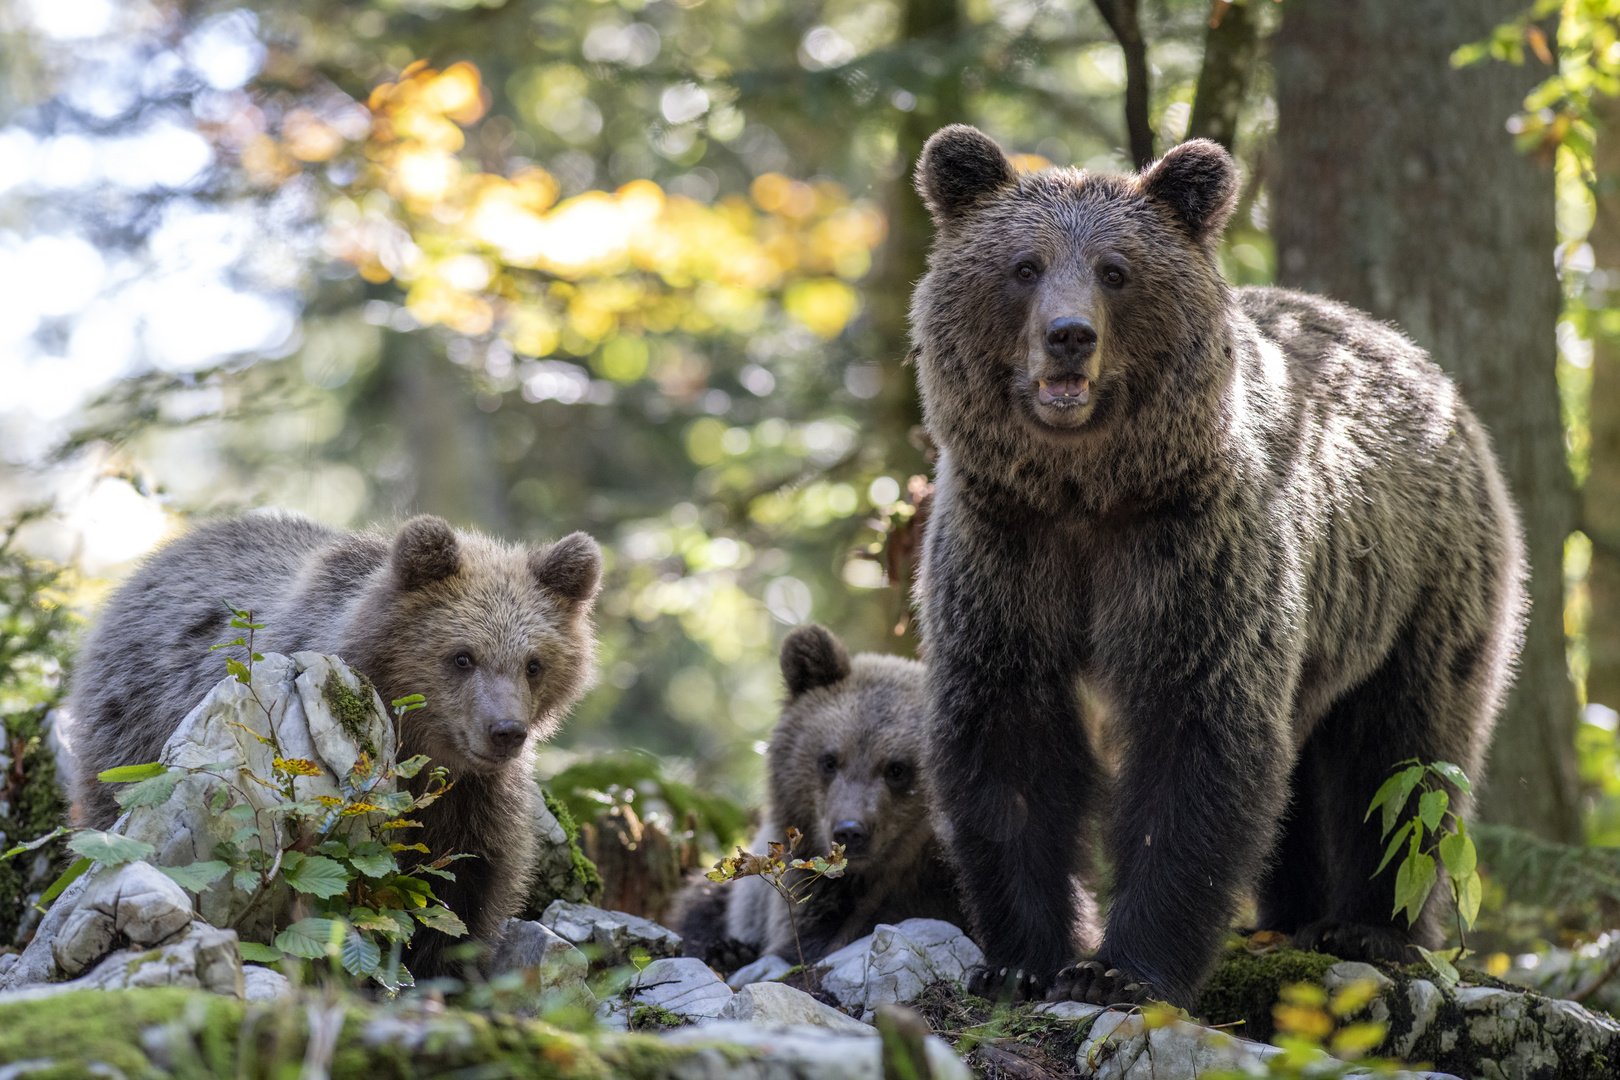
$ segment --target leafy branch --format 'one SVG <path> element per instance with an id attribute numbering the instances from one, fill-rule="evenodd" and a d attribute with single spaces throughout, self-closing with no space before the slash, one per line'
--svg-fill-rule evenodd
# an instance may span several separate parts
<path id="1" fill-rule="evenodd" d="M 711 881 L 720 882 L 759 876 L 785 903 L 801 967 L 806 965 L 796 923 L 795 908 L 809 899 L 810 886 L 822 878 L 838 878 L 847 868 L 843 845 L 833 843 L 828 854 L 810 859 L 797 859 L 792 855 L 804 836 L 796 827 L 788 827 L 786 843 L 769 840 L 766 855 L 748 853 L 738 846 L 736 855 L 722 858 L 706 876 Z M 798 870 L 790 881 L 787 874 Z"/>

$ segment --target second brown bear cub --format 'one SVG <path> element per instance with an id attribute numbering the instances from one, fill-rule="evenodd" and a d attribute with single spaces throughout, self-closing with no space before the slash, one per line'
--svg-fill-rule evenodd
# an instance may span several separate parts
<path id="1" fill-rule="evenodd" d="M 423 754 L 448 769 L 455 786 L 422 813 L 419 839 L 436 856 L 452 852 L 477 856 L 454 864 L 457 881 L 435 881 L 435 893 L 465 921 L 474 940 L 488 941 L 522 905 L 532 875 L 535 850 L 533 748 L 550 735 L 585 686 L 593 645 L 590 611 L 600 578 L 600 550 L 589 536 L 579 532 L 532 551 L 452 528 L 436 516 L 413 517 L 392 537 L 337 532 L 295 515 L 258 513 L 204 525 L 154 554 L 109 600 L 81 653 L 73 690 L 74 735 L 81 763 L 78 792 L 90 826 L 106 829 L 120 813 L 111 792 L 95 775 L 114 766 L 155 761 L 180 722 L 222 676 L 222 662 L 208 647 L 231 636 L 223 598 L 266 624 L 254 643 L 258 651 L 336 653 L 375 684 L 384 702 L 421 692 L 427 704 L 400 719 L 399 757 Z M 408 960 L 418 975 L 442 972 L 441 951 L 451 938 L 422 928 Z"/>
<path id="2" fill-rule="evenodd" d="M 780 658 L 787 696 L 768 750 L 768 799 L 754 849 L 763 853 L 766 841 L 782 841 L 789 826 L 804 834 L 795 854 L 802 858 L 827 853 L 832 844 L 843 844 L 849 863 L 844 875 L 811 883 L 808 901 L 794 910 L 804 961 L 812 962 L 870 932 L 876 924 L 924 916 L 963 925 L 954 879 L 933 826 L 931 778 L 926 766 L 926 671 L 921 663 L 898 657 L 862 653 L 851 659 L 841 642 L 821 626 L 794 629 L 783 642 Z M 690 954 L 727 969 L 764 952 L 798 963 L 799 953 L 784 901 L 758 878 L 746 878 L 721 887 L 693 886 L 678 900 L 675 919 Z"/>
<path id="3" fill-rule="evenodd" d="M 1218 144 L 1194 139 L 1133 178 L 1057 169 L 1021 176 L 985 134 L 956 125 L 929 140 L 917 176 L 938 234 L 910 312 L 927 427 L 941 448 L 920 584 L 935 739 L 932 759 L 968 906 L 989 964 L 969 981 L 982 993 L 1006 984 L 1104 1003 L 1154 996 L 1191 1007 L 1244 891 L 1258 890 L 1260 925 L 1345 958 L 1411 959 L 1410 943 L 1437 946 L 1439 888 L 1414 928 L 1391 916 L 1395 868 L 1376 873 L 1384 845 L 1365 809 L 1396 761 L 1453 761 L 1477 779 L 1521 636 L 1525 570 L 1515 513 L 1481 425 L 1431 358 L 1388 326 L 1327 299 L 1274 289 L 1231 289 L 1222 278 L 1216 247 L 1239 190 L 1235 164 Z M 1078 965 L 1070 881 L 1084 864 L 1089 818 L 1101 811 L 1114 886 L 1101 950 Z M 1081 702 L 1100 702 L 1120 762 L 1117 785 L 1103 789 Z"/>

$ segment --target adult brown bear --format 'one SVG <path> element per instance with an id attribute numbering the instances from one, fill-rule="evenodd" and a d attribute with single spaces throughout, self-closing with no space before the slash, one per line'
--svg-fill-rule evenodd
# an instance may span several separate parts
<path id="1" fill-rule="evenodd" d="M 1399 759 L 1451 760 L 1477 778 L 1522 632 L 1524 566 L 1516 517 L 1483 429 L 1435 363 L 1396 331 L 1336 302 L 1277 289 L 1230 289 L 1217 266 L 1217 240 L 1236 200 L 1236 168 L 1220 146 L 1200 139 L 1180 145 L 1137 177 L 1060 169 L 1021 176 L 983 133 L 958 125 L 936 133 L 924 150 L 917 181 L 939 234 L 910 311 L 926 420 L 941 453 L 919 587 L 936 729 L 932 760 L 968 907 L 988 960 L 971 984 L 1103 1002 L 1159 997 L 1191 1006 L 1244 889 L 1258 888 L 1261 925 L 1345 957 L 1406 957 L 1408 943 L 1437 944 L 1436 899 L 1413 929 L 1391 916 L 1394 868 L 1374 876 L 1382 851 L 1377 825 L 1362 822 L 1371 797 Z M 1080 964 L 1070 881 L 1085 874 L 1087 817 L 1102 808 L 1114 884 L 1103 944 Z M 1119 775 L 1111 792 L 1083 723 L 1081 702 L 1101 713 Z"/>

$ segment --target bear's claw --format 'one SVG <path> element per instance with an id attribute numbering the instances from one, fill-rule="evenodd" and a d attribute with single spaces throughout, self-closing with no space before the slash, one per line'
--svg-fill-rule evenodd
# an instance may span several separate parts
<path id="1" fill-rule="evenodd" d="M 1050 1001 L 1074 1001 L 1098 1005 L 1141 1004 L 1153 999 L 1155 995 L 1151 984 L 1124 969 L 1108 967 L 1095 959 L 1071 965 L 1058 973 L 1047 996 Z"/>
<path id="2" fill-rule="evenodd" d="M 1045 996 L 1048 980 L 1042 979 L 1023 969 L 980 964 L 970 968 L 966 977 L 966 989 L 970 994 L 992 1000 L 1008 999 L 1012 1003 L 1029 1000 L 1040 1000 Z"/>

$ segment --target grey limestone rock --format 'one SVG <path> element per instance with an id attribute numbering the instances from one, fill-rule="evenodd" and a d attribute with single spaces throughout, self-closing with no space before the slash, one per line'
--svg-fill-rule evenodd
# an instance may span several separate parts
<path id="1" fill-rule="evenodd" d="M 653 1006 L 689 1019 L 716 1019 L 734 994 L 719 977 L 699 959 L 676 957 L 653 961 L 638 973 L 618 996 L 600 1002 L 597 1015 L 610 1027 L 627 1028 L 637 1006 Z"/>
<path id="2" fill-rule="evenodd" d="M 833 1031 L 876 1037 L 876 1029 L 824 1004 L 803 991 L 776 982 L 760 982 L 742 986 L 720 1010 L 717 1019 L 746 1021 L 754 1024 L 796 1026 L 806 1025 L 825 1028 Z"/>
<path id="3" fill-rule="evenodd" d="M 843 1008 L 869 1022 L 881 1004 L 913 1002 L 925 987 L 936 981 L 961 983 L 970 967 L 983 961 L 982 952 L 958 928 L 940 920 L 912 919 L 893 925 L 880 923 L 871 934 L 827 956 L 816 966 L 822 973 L 821 988 L 835 997 Z"/>
<path id="4" fill-rule="evenodd" d="M 819 1027 L 767 1026 L 737 1021 L 728 1021 L 697 1027 L 682 1028 L 663 1034 L 662 1039 L 671 1046 L 707 1050 L 680 1071 L 682 1076 L 713 1080 L 883 1080 L 882 1040 L 867 1035 L 838 1033 Z M 925 1044 L 928 1063 L 933 1080 L 972 1080 L 966 1064 L 940 1039 L 928 1035 Z"/>
<path id="5" fill-rule="evenodd" d="M 244 998 L 250 1002 L 266 1002 L 292 996 L 292 987 L 290 981 L 278 971 L 259 965 L 246 964 L 242 966 L 244 981 Z"/>
<path id="6" fill-rule="evenodd" d="M 102 870 L 88 886 L 81 903 L 71 912 L 50 944 L 59 970 L 68 975 L 77 975 L 112 951 L 114 943 L 122 937 L 137 947 L 159 945 L 192 925 L 194 917 L 190 897 L 182 887 L 146 862 L 135 862 Z"/>
<path id="7" fill-rule="evenodd" d="M 584 954 L 570 942 L 540 922 L 510 918 L 506 922 L 487 967 L 487 974 L 494 975 L 531 969 L 541 969 L 543 981 L 550 983 L 584 980 L 588 973 L 588 961 Z"/>
<path id="8" fill-rule="evenodd" d="M 793 965 L 787 960 L 774 954 L 767 954 L 737 970 L 726 979 L 727 985 L 736 991 L 750 984 L 773 981 L 791 969 Z"/>
<path id="9" fill-rule="evenodd" d="M 653 959 L 681 957 L 682 941 L 678 934 L 647 919 L 620 912 L 611 912 L 589 905 L 559 900 L 548 905 L 539 922 L 574 945 L 595 947 L 594 963 L 604 966 L 614 966 L 628 962 L 634 950 L 640 949 Z"/>

